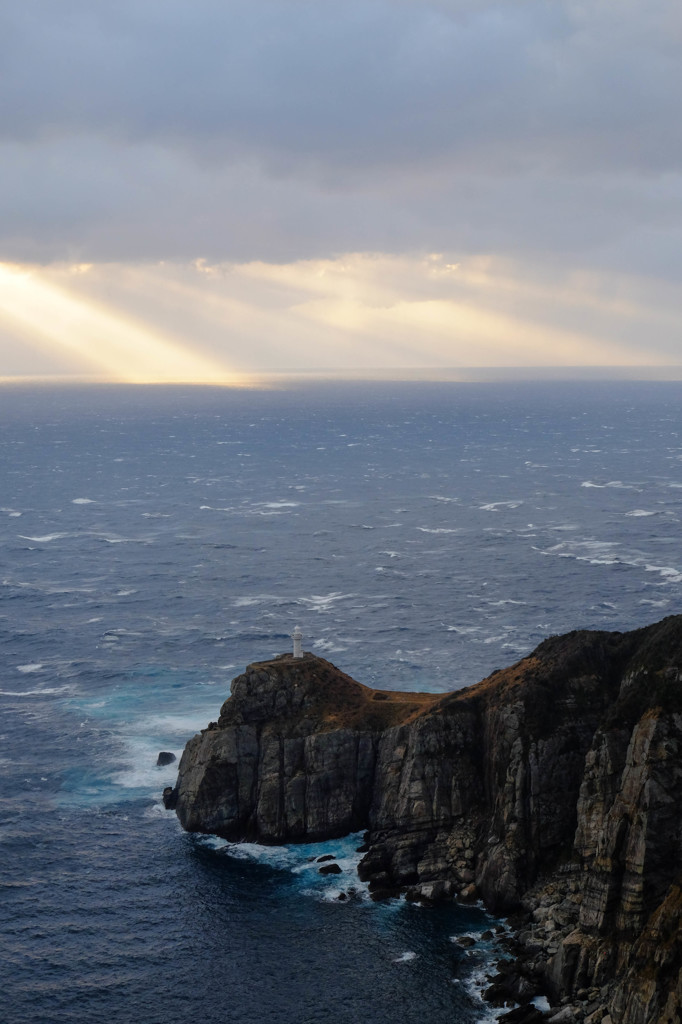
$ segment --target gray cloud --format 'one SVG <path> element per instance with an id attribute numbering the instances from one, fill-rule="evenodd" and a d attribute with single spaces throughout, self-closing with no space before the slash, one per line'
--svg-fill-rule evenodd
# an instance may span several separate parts
<path id="1" fill-rule="evenodd" d="M 353 0 L 345 4 L 304 0 L 116 0 L 23 0 L 0 13 L 0 60 L 4 69 L 0 137 L 3 183 L 0 198 L 0 254 L 6 259 L 295 258 L 351 250 L 527 251 L 592 262 L 620 261 L 626 269 L 647 269 L 662 247 L 678 266 L 682 148 L 677 107 L 682 85 L 682 11 L 677 0 L 554 0 L 437 0 Z"/>

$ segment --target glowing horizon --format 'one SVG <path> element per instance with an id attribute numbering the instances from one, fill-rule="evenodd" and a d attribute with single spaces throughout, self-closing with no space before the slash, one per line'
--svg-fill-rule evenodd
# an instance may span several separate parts
<path id="1" fill-rule="evenodd" d="M 487 379 L 499 369 L 507 377 L 603 376 L 665 378 L 677 375 L 679 302 L 672 293 L 646 291 L 647 282 L 584 273 L 559 280 L 540 280 L 526 267 L 491 258 L 451 263 L 442 255 L 415 257 L 357 253 L 335 258 L 287 263 L 208 264 L 200 259 L 192 263 L 0 265 L 0 326 L 6 329 L 0 336 L 0 382 L 56 380 L 153 384 L 173 383 L 249 387 L 279 376 L 385 379 Z"/>

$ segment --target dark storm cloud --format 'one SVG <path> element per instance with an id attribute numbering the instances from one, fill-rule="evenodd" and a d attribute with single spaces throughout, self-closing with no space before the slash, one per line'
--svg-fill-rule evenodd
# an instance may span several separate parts
<path id="1" fill-rule="evenodd" d="M 609 250 L 625 244 L 632 263 L 640 258 L 638 235 L 679 230 L 678 191 L 682 147 L 677 109 L 681 87 L 682 16 L 677 0 L 593 0 L 589 3 L 556 0 L 325 2 L 278 0 L 235 3 L 216 0 L 23 0 L 0 14 L 3 85 L 0 138 L 5 183 L 0 200 L 2 256 L 7 259 L 192 257 L 285 259 L 348 249 L 396 250 L 410 248 Z"/>

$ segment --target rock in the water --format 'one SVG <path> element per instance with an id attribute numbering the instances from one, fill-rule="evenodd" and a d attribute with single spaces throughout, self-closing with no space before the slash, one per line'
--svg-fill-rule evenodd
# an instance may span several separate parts
<path id="1" fill-rule="evenodd" d="M 176 756 L 174 753 L 166 751 L 161 751 L 158 755 L 156 763 L 157 766 L 165 766 L 172 763 L 176 761 Z"/>
<path id="2" fill-rule="evenodd" d="M 439 881 L 423 882 L 409 888 L 405 895 L 408 900 L 412 902 L 426 902 L 430 904 L 438 903 L 450 900 L 454 897 L 455 891 L 453 883 L 446 880 L 437 880 Z"/>
<path id="3" fill-rule="evenodd" d="M 342 870 L 340 866 L 336 863 L 328 863 L 319 868 L 319 874 L 326 875 L 341 874 Z"/>
<path id="4" fill-rule="evenodd" d="M 545 1019 L 545 1015 L 540 1011 L 531 1003 L 526 1003 L 502 1015 L 497 1019 L 504 1024 L 538 1024 Z"/>
<path id="5" fill-rule="evenodd" d="M 162 797 L 165 809 L 175 810 L 177 803 L 177 792 L 174 788 L 169 786 L 164 788 Z"/>

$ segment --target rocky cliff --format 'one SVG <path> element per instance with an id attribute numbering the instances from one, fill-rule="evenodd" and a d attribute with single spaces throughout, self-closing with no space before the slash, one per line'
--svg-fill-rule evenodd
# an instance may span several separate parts
<path id="1" fill-rule="evenodd" d="M 545 641 L 530 656 L 474 686 L 442 696 L 370 690 L 310 653 L 252 665 L 234 683 L 217 721 L 187 743 L 175 788 L 164 795 L 186 829 L 269 843 L 318 840 L 366 829 L 367 852 L 358 870 L 376 894 L 454 892 L 465 898 L 481 897 L 494 911 L 523 911 L 519 934 L 522 995 L 543 988 L 555 1004 L 565 1000 L 564 1016 L 597 1024 L 608 1015 L 615 1024 L 679 1021 L 682 1002 L 682 946 L 678 919 L 682 900 L 682 615 L 631 633 L 577 632 Z"/>

